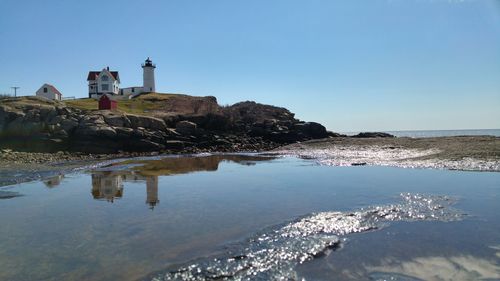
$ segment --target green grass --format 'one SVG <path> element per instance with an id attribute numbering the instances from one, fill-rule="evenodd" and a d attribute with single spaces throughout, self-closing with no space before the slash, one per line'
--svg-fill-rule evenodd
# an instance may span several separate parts
<path id="1" fill-rule="evenodd" d="M 162 105 L 161 101 L 165 101 L 175 96 L 182 96 L 184 95 L 152 93 L 149 93 L 130 100 L 117 100 L 118 104 L 117 105 L 119 111 L 127 113 L 136 114 L 147 114 L 152 111 L 160 110 Z M 98 100 L 91 98 L 84 98 L 82 99 L 68 100 L 64 102 L 69 106 L 85 110 L 98 110 Z"/>
<path id="2" fill-rule="evenodd" d="M 89 98 L 85 98 L 81 99 L 69 100 L 64 101 L 65 104 L 71 107 L 87 110 L 97 110 L 98 108 L 98 104 L 97 100 Z"/>

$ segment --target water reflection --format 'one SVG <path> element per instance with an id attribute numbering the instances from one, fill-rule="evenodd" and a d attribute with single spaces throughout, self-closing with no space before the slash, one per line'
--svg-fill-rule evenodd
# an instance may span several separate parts
<path id="1" fill-rule="evenodd" d="M 113 202 L 115 198 L 121 198 L 123 194 L 123 180 L 121 175 L 111 172 L 103 172 L 101 173 L 96 173 L 92 174 L 92 194 L 95 199 L 101 199 L 105 200 L 109 202 Z"/>
<path id="2" fill-rule="evenodd" d="M 46 179 L 43 181 L 46 187 L 49 188 L 53 188 L 59 186 L 61 182 L 64 177 L 63 173 L 58 175 L 54 176 Z"/>
<path id="3" fill-rule="evenodd" d="M 159 176 L 165 176 L 203 171 L 217 171 L 221 162 L 232 162 L 244 165 L 254 165 L 258 161 L 268 161 L 274 159 L 273 157 L 268 157 L 245 155 L 212 155 L 202 157 L 198 156 L 194 157 L 170 157 L 151 160 L 128 160 L 111 164 L 97 170 L 92 171 L 92 188 L 91 193 L 94 199 L 98 200 L 102 200 L 113 203 L 114 201 L 123 197 L 124 187 L 124 182 L 145 182 L 146 186 L 146 202 L 152 210 L 160 202 L 158 198 L 158 188 Z"/>
<path id="4" fill-rule="evenodd" d="M 408 261 L 401 261 L 398 259 L 393 259 L 387 258 L 382 261 L 381 265 L 375 266 L 366 266 L 367 270 L 373 273 L 370 274 L 373 280 L 453 280 L 498 280 L 500 277 L 500 265 L 497 261 L 469 255 L 447 257 L 441 256 L 418 257 Z"/>
<path id="5" fill-rule="evenodd" d="M 144 176 L 133 171 L 94 171 L 92 175 L 92 189 L 91 193 L 94 199 L 99 200 L 104 200 L 113 203 L 115 199 L 120 199 L 123 195 L 123 182 L 140 182 L 144 181 L 146 184 L 146 202 L 152 210 L 159 202 L 158 195 L 158 176 Z"/>

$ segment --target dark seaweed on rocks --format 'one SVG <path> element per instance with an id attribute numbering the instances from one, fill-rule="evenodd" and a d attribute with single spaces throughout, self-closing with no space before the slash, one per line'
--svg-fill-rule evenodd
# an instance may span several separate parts
<path id="1" fill-rule="evenodd" d="M 168 272 L 154 275 L 150 280 L 290 280 L 299 280 L 294 268 L 299 264 L 321 256 L 327 252 L 337 249 L 341 244 L 340 236 L 379 229 L 391 221 L 414 221 L 418 220 L 451 221 L 460 220 L 465 215 L 451 207 L 455 200 L 445 196 L 428 196 L 416 194 L 401 194 L 402 203 L 371 207 L 352 212 L 325 212 L 308 215 L 296 220 L 260 233 L 223 255 L 199 260 L 180 267 Z"/>

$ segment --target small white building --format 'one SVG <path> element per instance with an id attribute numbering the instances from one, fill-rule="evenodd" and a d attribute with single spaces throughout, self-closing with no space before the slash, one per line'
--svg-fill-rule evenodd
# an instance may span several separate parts
<path id="1" fill-rule="evenodd" d="M 47 84 L 43 84 L 36 92 L 36 96 L 41 97 L 52 100 L 58 100 L 58 101 L 62 100 L 62 95 L 53 85 Z"/>
<path id="2" fill-rule="evenodd" d="M 87 78 L 88 83 L 89 97 L 94 97 L 96 98 L 101 96 L 102 94 L 117 95 L 119 94 L 119 87 L 120 81 L 118 71 L 110 71 L 108 67 L 100 71 L 90 71 Z"/>
<path id="3" fill-rule="evenodd" d="M 133 87 L 121 88 L 119 94 L 125 96 L 134 96 L 144 92 L 143 90 L 144 88 L 140 86 L 137 86 Z"/>

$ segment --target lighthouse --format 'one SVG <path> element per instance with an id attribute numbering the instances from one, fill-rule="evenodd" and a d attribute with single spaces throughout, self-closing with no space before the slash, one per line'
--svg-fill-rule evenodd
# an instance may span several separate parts
<path id="1" fill-rule="evenodd" d="M 155 92 L 155 84 L 154 71 L 156 67 L 152 62 L 149 57 L 148 57 L 142 65 L 143 71 L 143 92 Z"/>

